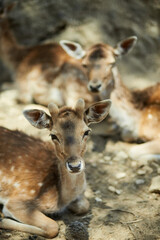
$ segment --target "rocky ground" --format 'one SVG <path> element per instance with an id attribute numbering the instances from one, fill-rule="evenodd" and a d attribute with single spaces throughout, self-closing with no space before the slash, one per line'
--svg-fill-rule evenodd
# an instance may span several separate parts
<path id="1" fill-rule="evenodd" d="M 160 239 L 160 210 L 159 197 L 160 189 L 150 188 L 151 184 L 160 173 L 160 163 L 157 161 L 141 162 L 137 159 L 133 161 L 127 155 L 130 145 L 118 140 L 118 136 L 110 138 L 106 138 L 98 136 L 91 136 L 88 145 L 88 149 L 85 157 L 86 161 L 86 172 L 88 187 L 87 185 L 86 196 L 90 202 L 90 210 L 85 216 L 77 216 L 66 210 L 63 214 L 50 217 L 56 218 L 61 230 L 55 240 L 86 240 L 84 239 L 93 240 L 156 240 Z M 35 105 L 24 106 L 16 102 L 17 90 L 8 90 L 0 94 L 0 125 L 13 129 L 17 128 L 24 131 L 29 134 L 42 138 L 44 140 L 49 140 L 48 132 L 36 129 L 29 124 L 24 118 L 22 114 L 22 109 L 35 107 Z M 17 240 L 43 240 L 44 238 L 14 231 L 0 230 L 0 239 Z M 86 238 L 79 233 L 83 232 L 77 229 L 81 229 L 86 230 Z M 73 239 L 70 229 L 74 230 L 76 235 Z M 159 177 L 156 181 L 160 182 Z M 157 193 L 151 192 L 157 190 Z"/>

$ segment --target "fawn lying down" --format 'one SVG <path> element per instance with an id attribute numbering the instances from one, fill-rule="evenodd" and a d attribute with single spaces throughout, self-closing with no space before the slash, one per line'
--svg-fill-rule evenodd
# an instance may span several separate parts
<path id="1" fill-rule="evenodd" d="M 107 44 L 99 44 L 92 46 L 90 50 L 84 52 L 83 48 L 79 48 L 83 54 L 82 64 L 86 69 L 88 80 L 88 89 L 92 92 L 97 92 L 102 100 L 106 98 L 110 98 L 112 102 L 110 113 L 111 118 L 116 122 L 119 127 L 121 135 L 124 141 L 135 141 L 140 140 L 145 143 L 133 147 L 130 152 L 130 157 L 134 159 L 141 158 L 160 158 L 160 149 L 159 145 L 160 139 L 160 129 L 159 125 L 160 117 L 160 83 L 142 90 L 137 90 L 131 91 L 125 86 L 120 76 L 116 63 L 116 57 L 125 55 L 134 47 L 137 41 L 137 36 L 132 36 L 118 43 L 115 48 Z M 70 55 L 74 56 L 75 52 L 73 47 L 75 43 L 68 43 L 68 41 L 62 41 L 61 45 Z M 103 135 L 105 131 L 103 127 Z"/>
<path id="2" fill-rule="evenodd" d="M 1 58 L 6 65 L 11 69 L 13 78 L 16 84 L 19 91 L 18 100 L 24 103 L 30 103 L 33 101 L 40 104 L 47 106 L 50 102 L 54 102 L 59 106 L 69 105 L 72 106 L 76 100 L 83 96 L 85 102 L 89 104 L 94 102 L 94 96 L 89 91 L 86 87 L 86 76 L 83 67 L 79 64 L 79 60 L 76 60 L 68 55 L 59 44 L 55 43 L 46 44 L 33 46 L 34 47 L 25 47 L 20 45 L 17 41 L 12 31 L 8 17 L 8 12 L 13 8 L 15 4 L 11 4 L 13 5 L 4 7 L 4 13 L 0 14 L 0 54 Z"/>
<path id="3" fill-rule="evenodd" d="M 0 127 L 1 134 L 0 135 L 0 201 L 3 205 L 3 215 L 10 218 L 5 218 L 0 221 L 0 228 L 14 230 L 18 230 L 51 238 L 57 235 L 58 231 L 58 226 L 56 222 L 43 214 L 46 213 L 53 213 L 62 209 L 66 206 L 75 213 L 80 214 L 87 212 L 90 204 L 84 196 L 84 192 L 86 187 L 85 172 L 84 173 L 85 166 L 83 157 L 86 147 L 86 143 L 90 130 L 88 126 L 92 123 L 97 123 L 103 120 L 107 116 L 111 103 L 110 99 L 98 102 L 92 105 L 86 110 L 84 108 L 84 101 L 79 99 L 74 108 L 67 107 L 59 108 L 54 104 L 49 104 L 50 116 L 41 110 L 28 110 L 24 111 L 24 115 L 27 119 L 34 127 L 42 129 L 46 128 L 50 131 L 50 135 L 54 145 L 42 141 L 29 136 L 19 131 L 13 131 Z"/>

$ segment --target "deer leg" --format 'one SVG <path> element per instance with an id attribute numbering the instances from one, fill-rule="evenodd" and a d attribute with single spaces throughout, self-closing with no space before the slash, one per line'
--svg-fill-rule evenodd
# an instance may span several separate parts
<path id="1" fill-rule="evenodd" d="M 9 201 L 4 207 L 3 212 L 5 216 L 6 217 L 10 217 L 14 219 L 11 219 L 5 218 L 0 221 L 0 228 L 12 230 L 16 230 L 33 234 L 40 235 L 44 237 L 51 238 L 55 237 L 58 233 L 58 224 L 53 220 L 46 216 L 41 212 L 30 204 L 30 207 L 28 203 L 19 201 Z M 16 221 L 12 220 L 15 219 Z"/>
<path id="2" fill-rule="evenodd" d="M 160 139 L 156 139 L 156 140 L 151 141 L 141 144 L 134 146 L 130 149 L 129 156 L 133 159 L 143 159 L 141 158 L 148 160 L 160 159 Z"/>
<path id="3" fill-rule="evenodd" d="M 89 207 L 89 201 L 85 198 L 84 194 L 83 194 L 79 196 L 76 200 L 71 203 L 70 204 L 68 208 L 73 212 L 77 214 L 84 214 L 88 211 Z"/>

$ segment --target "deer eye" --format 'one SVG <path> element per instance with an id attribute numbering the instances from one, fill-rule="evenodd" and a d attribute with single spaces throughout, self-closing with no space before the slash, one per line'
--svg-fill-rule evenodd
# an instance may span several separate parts
<path id="1" fill-rule="evenodd" d="M 85 132 L 83 136 L 83 138 L 87 137 L 90 133 L 91 131 L 92 130 L 89 130 L 85 131 Z"/>
<path id="2" fill-rule="evenodd" d="M 58 138 L 55 134 L 50 134 L 52 141 L 56 140 L 56 141 L 60 142 Z"/>
<path id="3" fill-rule="evenodd" d="M 82 64 L 83 68 L 85 68 L 86 70 L 87 66 L 86 64 Z"/>

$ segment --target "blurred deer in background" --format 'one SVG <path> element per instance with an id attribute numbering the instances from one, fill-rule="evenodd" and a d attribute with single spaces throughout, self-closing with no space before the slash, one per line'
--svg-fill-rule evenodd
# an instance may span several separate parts
<path id="1" fill-rule="evenodd" d="M 37 103 L 44 105 L 48 105 L 51 101 L 55 103 L 59 106 L 68 105 L 73 105 L 78 98 L 83 97 L 86 103 L 94 103 L 94 96 L 90 93 L 86 87 L 86 76 L 83 67 L 79 64 L 79 60 L 76 60 L 68 55 L 59 44 L 55 43 L 35 46 L 31 47 L 24 47 L 19 45 L 16 40 L 10 28 L 9 21 L 7 17 L 7 13 L 14 7 L 14 4 L 4 8 L 4 13 L 1 14 L 0 21 L 0 56 L 7 66 L 12 70 L 13 76 L 19 90 L 19 100 L 24 103 L 29 103 L 33 101 L 33 100 Z M 80 54 L 84 55 L 83 54 L 80 50 Z M 78 56 L 81 58 L 81 55 Z"/>
<path id="2" fill-rule="evenodd" d="M 5 218 L 0 221 L 0 228 L 14 230 L 18 230 L 51 238 L 57 235 L 58 231 L 58 226 L 55 221 L 44 215 L 44 213 L 53 213 L 61 210 L 65 207 L 78 214 L 82 214 L 87 212 L 89 207 L 89 202 L 84 196 L 86 186 L 85 171 L 85 165 L 83 157 L 86 147 L 86 142 L 91 129 L 88 126 L 92 123 L 97 123 L 102 121 L 107 115 L 110 109 L 111 101 L 107 100 L 95 103 L 85 110 L 83 100 L 79 99 L 74 108 L 68 107 L 63 107 L 59 109 L 56 104 L 49 104 L 50 116 L 41 110 L 28 110 L 24 111 L 24 115 L 29 122 L 35 127 L 41 129 L 47 128 L 50 132 L 50 135 L 54 145 L 42 141 L 29 136 L 19 131 L 13 131 L 0 127 L 0 193 L 0 203 L 3 204 L 3 215 L 10 218 Z"/>
<path id="3" fill-rule="evenodd" d="M 110 115 L 116 122 L 120 128 L 120 130 L 122 137 L 125 141 L 135 141 L 139 140 L 147 142 L 136 146 L 131 149 L 130 154 L 131 158 L 144 157 L 151 158 L 156 157 L 160 157 L 160 128 L 159 124 L 160 120 L 160 83 L 154 86 L 149 87 L 143 90 L 131 91 L 124 85 L 121 79 L 117 68 L 115 65 L 117 56 L 121 56 L 127 53 L 132 49 L 138 39 L 134 36 L 122 41 L 114 48 L 106 44 L 100 44 L 92 46 L 85 54 L 83 48 L 83 57 L 81 60 L 88 76 L 88 89 L 93 92 L 98 92 L 102 100 L 108 96 L 112 101 L 112 106 L 110 111 Z M 66 51 L 74 57 L 74 51 L 72 51 L 65 40 L 60 43 Z"/>

